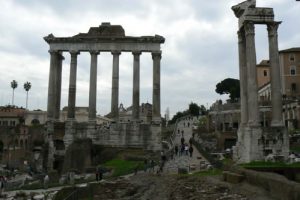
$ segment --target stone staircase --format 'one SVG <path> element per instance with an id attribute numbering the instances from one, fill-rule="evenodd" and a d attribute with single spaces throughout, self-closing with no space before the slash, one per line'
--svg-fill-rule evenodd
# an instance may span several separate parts
<path id="1" fill-rule="evenodd" d="M 190 171 L 189 169 L 191 165 L 197 165 L 197 163 L 195 163 L 195 158 L 192 158 L 188 156 L 184 155 L 185 156 L 175 156 L 174 159 L 171 159 L 167 161 L 164 167 L 164 173 L 171 174 L 177 174 L 179 168 L 185 169 L 189 172 Z"/>

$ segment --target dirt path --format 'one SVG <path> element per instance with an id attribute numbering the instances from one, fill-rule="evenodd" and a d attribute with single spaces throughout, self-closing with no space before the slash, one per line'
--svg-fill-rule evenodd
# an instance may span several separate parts
<path id="1" fill-rule="evenodd" d="M 272 200 L 264 190 L 250 185 L 246 183 L 235 185 L 230 184 L 220 181 L 220 177 L 181 176 L 173 175 L 163 175 L 161 176 L 145 174 L 139 174 L 125 179 L 121 179 L 111 182 L 104 182 L 98 187 L 94 196 L 95 199 L 126 200 L 137 200 L 135 199 L 144 200 L 222 200 L 220 199 L 229 200 Z"/>

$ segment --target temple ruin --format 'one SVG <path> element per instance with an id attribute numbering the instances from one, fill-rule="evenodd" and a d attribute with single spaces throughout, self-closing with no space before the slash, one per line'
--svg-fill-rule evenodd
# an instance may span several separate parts
<path id="1" fill-rule="evenodd" d="M 92 140 L 93 144 L 116 147 L 132 147 L 141 148 L 149 150 L 161 150 L 161 123 L 160 80 L 160 70 L 161 50 L 160 45 L 165 41 L 164 37 L 158 35 L 152 36 L 144 36 L 138 37 L 126 36 L 123 27 L 119 25 L 112 25 L 109 23 L 103 23 L 98 27 L 91 27 L 88 33 L 80 33 L 71 37 L 55 37 L 52 33 L 43 38 L 49 44 L 50 64 L 47 116 L 48 120 L 47 125 L 47 139 L 49 146 L 48 168 L 52 168 L 54 157 L 57 151 L 53 141 L 57 134 L 56 127 L 64 127 L 63 144 L 66 148 L 75 140 L 79 138 L 88 138 Z M 111 111 L 110 115 L 113 120 L 109 127 L 101 127 L 96 124 L 97 68 L 97 57 L 100 52 L 111 52 L 113 57 L 112 62 L 112 82 Z M 133 56 L 133 84 L 132 107 L 132 116 L 131 120 L 125 122 L 119 120 L 119 57 L 122 52 L 132 52 Z M 84 123 L 80 123 L 75 120 L 76 94 L 77 58 L 80 52 L 89 52 L 91 56 L 89 91 L 89 108 L 88 121 Z M 152 119 L 150 123 L 140 120 L 140 55 L 143 53 L 152 53 L 153 63 Z M 60 111 L 61 91 L 63 52 L 67 52 L 71 55 L 68 104 L 68 118 L 66 122 L 60 122 L 59 115 Z"/>
<path id="2" fill-rule="evenodd" d="M 239 63 L 241 99 L 241 121 L 238 132 L 238 139 L 235 151 L 235 158 L 238 162 L 243 163 L 258 160 L 263 160 L 270 154 L 274 155 L 274 157 L 280 160 L 283 160 L 287 158 L 289 153 L 289 140 L 287 131 L 283 124 L 282 115 L 282 98 L 280 74 L 278 44 L 278 35 L 277 30 L 281 22 L 274 21 L 274 13 L 272 8 L 256 7 L 256 0 L 248 0 L 232 7 L 232 9 L 239 20 L 239 28 L 238 32 L 239 46 Z M 263 24 L 267 25 L 269 44 L 269 52 L 271 71 L 271 91 L 272 116 L 271 127 L 267 128 L 262 128 L 260 124 L 259 116 L 258 90 L 257 86 L 255 36 L 255 24 Z"/>

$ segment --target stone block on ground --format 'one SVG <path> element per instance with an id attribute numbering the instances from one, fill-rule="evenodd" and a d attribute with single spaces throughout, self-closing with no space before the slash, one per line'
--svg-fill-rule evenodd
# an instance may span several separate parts
<path id="1" fill-rule="evenodd" d="M 196 166 L 197 165 L 194 164 L 190 165 L 190 170 L 196 170 Z"/>
<path id="2" fill-rule="evenodd" d="M 181 168 L 183 167 L 179 168 L 178 169 L 178 174 L 187 174 L 188 173 L 188 169 L 186 168 Z"/>
<path id="3" fill-rule="evenodd" d="M 223 180 L 230 183 L 236 184 L 242 182 L 244 180 L 244 176 L 240 174 L 235 173 L 227 171 L 224 171 L 223 174 Z"/>

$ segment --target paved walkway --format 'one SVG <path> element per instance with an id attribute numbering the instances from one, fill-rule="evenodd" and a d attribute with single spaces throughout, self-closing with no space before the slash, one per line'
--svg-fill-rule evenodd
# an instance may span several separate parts
<path id="1" fill-rule="evenodd" d="M 207 163 L 209 162 L 204 158 L 203 157 L 196 148 L 197 147 L 193 146 L 194 152 L 193 150 L 193 155 L 192 157 L 188 156 L 190 155 L 174 156 L 174 159 L 168 160 L 168 161 L 165 165 L 164 169 L 165 173 L 178 173 L 178 168 L 185 168 L 189 170 L 189 172 L 195 171 L 199 171 L 200 169 L 200 161 L 204 161 Z M 193 134 L 193 122 L 197 123 L 199 118 L 195 117 L 185 117 L 178 121 L 177 125 L 175 128 L 175 132 L 174 145 L 178 145 L 179 149 L 180 147 L 182 135 L 184 138 L 186 143 L 189 145 L 189 141 Z"/>

